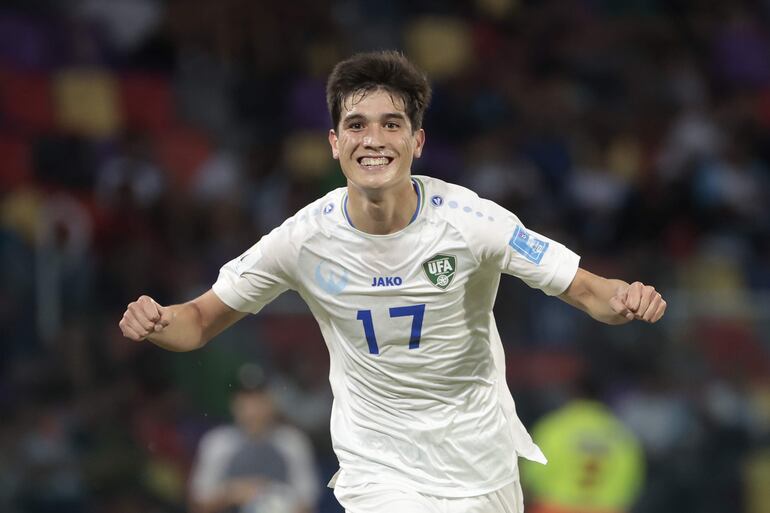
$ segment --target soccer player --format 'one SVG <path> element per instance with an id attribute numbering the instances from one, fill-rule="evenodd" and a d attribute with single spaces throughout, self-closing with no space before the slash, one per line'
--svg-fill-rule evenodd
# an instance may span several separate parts
<path id="1" fill-rule="evenodd" d="M 171 351 L 194 350 L 249 313 L 256 313 L 282 292 L 292 288 L 305 300 L 319 325 L 330 354 L 330 380 L 334 397 L 330 432 L 340 468 L 329 484 L 348 513 L 523 512 L 517 457 L 546 461 L 518 418 L 505 379 L 503 350 L 492 312 L 501 273 L 509 274 L 582 310 L 599 321 L 618 325 L 635 319 L 655 323 L 664 314 L 666 303 L 652 286 L 599 277 L 579 267 L 579 257 L 563 245 L 526 228 L 514 214 L 460 186 L 411 173 L 413 159 L 420 157 L 426 139 L 421 120 L 431 97 L 427 78 L 404 57 L 396 52 L 361 53 L 337 64 L 327 82 L 327 100 L 333 124 L 328 136 L 333 157 L 339 161 L 348 186 L 333 191 L 304 208 L 223 267 L 210 291 L 187 303 L 163 307 L 146 295 L 129 304 L 119 326 L 130 340 L 146 340 Z"/>

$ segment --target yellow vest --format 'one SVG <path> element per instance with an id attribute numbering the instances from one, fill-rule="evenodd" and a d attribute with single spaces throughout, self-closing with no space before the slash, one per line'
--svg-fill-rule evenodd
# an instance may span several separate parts
<path id="1" fill-rule="evenodd" d="M 625 511 L 632 505 L 644 481 L 644 457 L 640 444 L 634 434 L 621 423 L 606 406 L 598 402 L 583 400 L 575 400 L 542 418 L 535 426 L 532 432 L 534 441 L 539 445 L 549 460 L 546 466 L 522 460 L 522 482 L 534 496 L 536 501 L 569 510 L 585 512 Z"/>

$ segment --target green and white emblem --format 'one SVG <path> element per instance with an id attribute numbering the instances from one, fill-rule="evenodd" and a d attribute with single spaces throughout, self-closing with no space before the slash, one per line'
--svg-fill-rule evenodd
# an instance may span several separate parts
<path id="1" fill-rule="evenodd" d="M 447 288 L 451 283 L 455 275 L 456 265 L 456 257 L 452 255 L 437 254 L 421 264 L 427 277 L 433 285 L 443 290 Z"/>

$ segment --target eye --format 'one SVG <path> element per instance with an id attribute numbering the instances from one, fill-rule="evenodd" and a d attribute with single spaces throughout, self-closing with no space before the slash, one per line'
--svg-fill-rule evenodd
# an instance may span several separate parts
<path id="1" fill-rule="evenodd" d="M 385 127 L 388 129 L 397 130 L 400 126 L 398 123 L 391 121 L 385 123 Z"/>
<path id="2" fill-rule="evenodd" d="M 348 129 L 353 130 L 359 130 L 363 128 L 363 124 L 360 122 L 353 122 L 348 125 Z"/>

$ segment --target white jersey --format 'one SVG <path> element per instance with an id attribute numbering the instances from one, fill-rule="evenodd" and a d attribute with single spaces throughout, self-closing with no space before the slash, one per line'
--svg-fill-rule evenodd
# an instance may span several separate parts
<path id="1" fill-rule="evenodd" d="M 418 209 L 412 222 L 398 233 L 374 236 L 355 229 L 348 218 L 346 188 L 337 189 L 299 211 L 242 255 L 223 266 L 213 290 L 230 308 L 255 313 L 286 289 L 296 290 L 309 306 L 318 323 L 330 354 L 330 380 L 334 398 L 331 421 L 332 444 L 341 465 L 336 482 L 348 486 L 369 482 L 397 484 L 436 496 L 456 497 L 486 494 L 516 480 L 518 456 L 545 463 L 545 458 L 519 420 L 505 379 L 504 354 L 492 311 L 501 273 L 511 274 L 552 296 L 564 292 L 578 269 L 579 256 L 560 244 L 525 228 L 514 214 L 464 188 L 426 176 L 412 177 L 419 196 Z"/>

